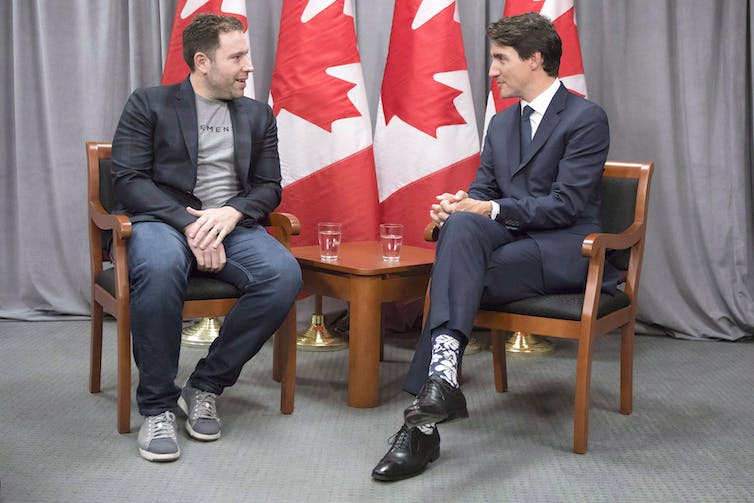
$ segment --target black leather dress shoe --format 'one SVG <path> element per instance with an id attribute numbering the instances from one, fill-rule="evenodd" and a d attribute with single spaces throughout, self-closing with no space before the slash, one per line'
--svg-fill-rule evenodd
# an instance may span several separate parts
<path id="1" fill-rule="evenodd" d="M 440 437 L 436 427 L 430 436 L 423 433 L 416 428 L 409 428 L 404 424 L 399 431 L 394 435 L 391 448 L 372 471 L 372 477 L 379 481 L 396 481 L 415 476 L 423 472 L 429 463 L 439 458 Z"/>
<path id="2" fill-rule="evenodd" d="M 446 422 L 469 417 L 465 398 L 460 388 L 455 388 L 437 375 L 431 375 L 421 389 L 414 402 L 404 412 L 405 424 L 411 427 Z"/>

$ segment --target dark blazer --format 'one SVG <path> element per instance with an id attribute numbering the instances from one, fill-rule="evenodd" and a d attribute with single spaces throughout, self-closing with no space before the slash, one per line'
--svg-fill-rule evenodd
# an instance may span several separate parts
<path id="1" fill-rule="evenodd" d="M 200 201 L 193 195 L 197 171 L 198 129 L 194 92 L 188 78 L 179 84 L 138 89 L 131 94 L 124 108 L 113 140 L 112 151 L 112 171 L 115 194 L 122 207 L 121 212 L 130 216 L 133 222 L 146 221 L 163 221 L 182 231 L 185 226 L 197 220 L 184 209 L 188 206 L 201 209 Z M 279 204 L 282 190 L 277 141 L 276 121 L 269 106 L 246 97 L 239 97 L 228 102 L 234 137 L 235 168 L 242 185 L 241 191 L 226 203 L 245 215 L 239 225 L 250 226 L 268 214 Z"/>
<path id="2" fill-rule="evenodd" d="M 521 230 L 536 241 L 542 256 L 544 285 L 549 294 L 583 289 L 589 261 L 580 253 L 583 240 L 589 233 L 600 231 L 600 184 L 609 146 L 609 128 L 606 114 L 598 105 L 571 93 L 561 84 L 542 119 L 531 143 L 524 153 L 520 152 L 520 105 L 512 106 L 493 116 L 488 128 L 477 176 L 469 191 L 470 197 L 482 200 L 494 200 L 501 206 L 497 221 L 511 228 Z M 606 266 L 604 287 L 608 290 L 617 282 L 617 272 Z"/>

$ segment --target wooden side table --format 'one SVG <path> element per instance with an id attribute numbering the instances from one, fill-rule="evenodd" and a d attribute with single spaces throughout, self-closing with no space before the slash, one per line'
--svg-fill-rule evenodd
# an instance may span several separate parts
<path id="1" fill-rule="evenodd" d="M 381 344 L 381 304 L 385 302 L 404 301 L 424 296 L 426 291 L 435 255 L 434 249 L 406 246 L 402 247 L 399 262 L 382 261 L 379 241 L 359 242 L 343 242 L 340 247 L 338 261 L 326 262 L 320 259 L 319 246 L 292 247 L 291 252 L 298 260 L 302 270 L 304 290 L 314 294 L 342 299 L 350 303 L 348 395 L 348 406 L 362 408 L 378 406 L 379 384 L 379 367 Z"/>

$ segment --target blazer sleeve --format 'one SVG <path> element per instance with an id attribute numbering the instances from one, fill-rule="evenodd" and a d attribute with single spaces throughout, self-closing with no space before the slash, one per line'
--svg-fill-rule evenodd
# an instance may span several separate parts
<path id="1" fill-rule="evenodd" d="M 580 111 L 562 136 L 553 139 L 554 144 L 546 143 L 533 162 L 539 161 L 557 163 L 557 173 L 546 194 L 528 194 L 521 197 L 504 197 L 497 200 L 501 210 L 496 219 L 502 223 L 522 229 L 548 229 L 568 227 L 576 223 L 599 188 L 609 146 L 609 128 L 606 114 L 600 107 L 593 104 Z"/>
<path id="2" fill-rule="evenodd" d="M 276 120 L 269 106 L 264 105 L 263 112 L 255 112 L 263 117 L 262 119 L 252 117 L 252 153 L 246 182 L 242 191 L 227 201 L 226 205 L 233 207 L 255 222 L 262 219 L 280 204 L 282 191 Z"/>
<path id="3" fill-rule="evenodd" d="M 114 191 L 117 199 L 131 215 L 148 215 L 168 223 L 182 232 L 185 227 L 197 219 L 188 213 L 179 198 L 170 193 L 179 189 L 162 184 L 158 186 L 154 179 L 154 159 L 153 146 L 155 130 L 155 119 L 150 106 L 148 90 L 138 89 L 132 93 L 124 107 L 112 144 L 112 168 Z"/>

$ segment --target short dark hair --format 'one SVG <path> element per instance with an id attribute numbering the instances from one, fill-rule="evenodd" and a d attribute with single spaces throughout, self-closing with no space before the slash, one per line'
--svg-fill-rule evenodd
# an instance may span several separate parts
<path id="1" fill-rule="evenodd" d="M 551 21 L 541 14 L 531 12 L 513 16 L 505 17 L 489 25 L 487 29 L 487 36 L 491 42 L 501 46 L 508 46 L 514 48 L 522 60 L 530 57 L 536 52 L 541 52 L 543 59 L 543 68 L 548 75 L 557 77 L 562 53 L 562 43 L 560 37 Z"/>
<path id="2" fill-rule="evenodd" d="M 213 58 L 214 54 L 220 43 L 219 38 L 220 33 L 223 33 L 244 30 L 242 22 L 238 18 L 230 16 L 224 16 L 208 13 L 204 13 L 196 16 L 192 21 L 184 30 L 182 35 L 183 49 L 183 57 L 192 72 L 194 71 L 194 57 L 197 52 L 202 52 Z"/>

